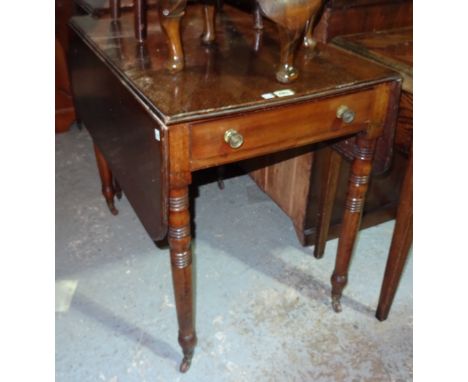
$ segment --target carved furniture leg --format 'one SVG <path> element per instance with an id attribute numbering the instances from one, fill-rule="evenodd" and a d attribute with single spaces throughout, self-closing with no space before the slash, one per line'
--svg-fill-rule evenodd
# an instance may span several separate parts
<path id="1" fill-rule="evenodd" d="M 189 369 L 197 340 L 194 326 L 192 284 L 192 269 L 191 236 L 188 191 L 188 187 L 182 187 L 180 188 L 171 188 L 169 195 L 169 223 L 168 236 L 170 248 L 171 265 L 176 306 L 179 329 L 178 341 L 183 350 L 184 357 L 180 367 L 180 372 L 185 372 Z"/>
<path id="2" fill-rule="evenodd" d="M 362 212 L 372 166 L 371 162 L 375 147 L 375 139 L 369 139 L 364 135 L 357 135 L 355 149 L 354 160 L 352 164 L 351 173 L 349 180 L 343 220 L 339 240 L 335 268 L 331 277 L 332 289 L 332 305 L 335 312 L 341 312 L 341 301 L 342 292 L 347 283 L 348 271 L 356 236 L 359 229 Z"/>
<path id="3" fill-rule="evenodd" d="M 205 4 L 203 8 L 204 18 L 204 30 L 202 36 L 202 42 L 206 45 L 210 45 L 214 43 L 216 37 L 215 32 L 215 6 L 210 4 Z"/>
<path id="4" fill-rule="evenodd" d="M 257 1 L 255 1 L 254 9 L 253 13 L 254 25 L 254 29 L 259 30 L 260 30 L 264 29 L 263 18 L 260 9 L 260 7 Z"/>
<path id="5" fill-rule="evenodd" d="M 186 5 L 186 0 L 163 0 L 161 3 L 161 24 L 169 42 L 169 61 L 166 66 L 169 71 L 173 73 L 181 71 L 184 66 L 184 55 L 181 41 L 180 28 L 181 19 L 185 13 Z"/>
<path id="6" fill-rule="evenodd" d="M 388 316 L 402 273 L 412 241 L 413 217 L 413 160 L 411 151 L 407 167 L 405 176 L 400 194 L 400 199 L 397 213 L 395 226 L 383 281 L 376 316 L 381 321 L 386 320 Z"/>
<path id="7" fill-rule="evenodd" d="M 143 43 L 147 36 L 147 0 L 134 0 L 134 21 L 135 37 L 139 43 Z"/>
<path id="8" fill-rule="evenodd" d="M 299 28 L 291 30 L 277 24 L 278 28 L 281 47 L 280 50 L 280 66 L 276 74 L 276 78 L 279 82 L 284 83 L 289 83 L 295 80 L 298 76 L 298 70 L 294 67 L 294 63 L 295 53 L 300 37 L 303 25 Z"/>
<path id="9" fill-rule="evenodd" d="M 111 171 L 106 160 L 96 144 L 94 144 L 94 149 L 102 186 L 102 193 L 106 201 L 108 207 L 110 211 L 113 215 L 117 215 L 118 211 L 115 207 L 114 203 L 114 199 L 115 191 L 113 186 L 112 175 Z"/>
<path id="10" fill-rule="evenodd" d="M 333 206 L 336 194 L 339 175 L 341 165 L 342 157 L 338 152 L 330 147 L 326 147 L 326 160 L 327 162 L 324 167 L 325 174 L 322 178 L 322 182 L 316 227 L 316 234 L 314 250 L 314 256 L 317 258 L 322 258 L 324 253 L 329 230 Z"/>
<path id="11" fill-rule="evenodd" d="M 314 38 L 313 37 L 313 28 L 316 14 L 313 14 L 311 18 L 307 21 L 305 28 L 303 43 L 304 46 L 309 48 L 313 48 L 316 46 L 316 42 Z"/>

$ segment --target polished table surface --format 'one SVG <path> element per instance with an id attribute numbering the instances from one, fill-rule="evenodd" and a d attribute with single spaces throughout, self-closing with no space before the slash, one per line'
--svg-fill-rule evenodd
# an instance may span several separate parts
<path id="1" fill-rule="evenodd" d="M 404 90 L 412 93 L 413 85 L 413 27 L 406 27 L 374 32 L 361 33 L 336 37 L 332 41 L 334 45 L 341 47 L 360 56 L 365 57 L 388 67 L 400 73 L 404 80 L 402 86 Z"/>
<path id="2" fill-rule="evenodd" d="M 112 28 L 110 19 L 83 17 L 74 19 L 72 26 L 95 49 L 100 53 L 103 60 L 117 71 L 164 123 L 169 124 L 249 110 L 254 110 L 336 94 L 387 81 L 395 77 L 395 73 L 375 65 L 367 65 L 359 58 L 326 45 L 319 44 L 315 51 L 300 49 L 298 60 L 301 76 L 298 81 L 285 85 L 273 81 L 278 52 L 275 32 L 271 24 L 266 24 L 265 31 L 257 34 L 248 15 L 226 5 L 229 12 L 222 13 L 217 26 L 219 39 L 213 48 L 203 46 L 198 39 L 203 29 L 201 7 L 189 7 L 187 18 L 182 27 L 184 48 L 186 52 L 186 67 L 182 73 L 170 74 L 164 67 L 167 56 L 166 39 L 160 27 L 157 12 L 149 12 L 148 40 L 145 45 L 139 46 L 133 35 L 133 18 L 131 14 L 123 14 L 119 27 Z M 289 88 L 294 92 L 293 96 L 264 99 L 262 95 Z M 256 52 L 256 38 L 260 46 Z"/>
<path id="3" fill-rule="evenodd" d="M 354 159 L 350 179 L 338 251 L 339 264 L 332 278 L 332 293 L 334 308 L 339 311 L 341 292 L 346 283 L 347 267 L 358 229 L 371 169 L 376 140 L 383 135 L 388 115 L 394 113 L 400 89 L 401 78 L 392 71 L 329 46 L 319 44 L 315 50 L 301 49 L 297 58 L 301 77 L 293 84 L 281 85 L 274 80 L 278 51 L 271 25 L 267 23 L 263 33 L 253 30 L 251 16 L 226 5 L 217 24 L 218 40 L 214 47 L 203 47 L 199 38 L 202 31 L 201 6 L 190 7 L 182 25 L 186 64 L 184 71 L 174 75 L 167 72 L 164 66 L 168 56 L 165 39 L 155 13 L 150 12 L 148 38 L 142 45 L 134 40 L 132 15 L 123 15 L 119 21 L 83 16 L 72 18 L 71 28 L 75 32 L 70 51 L 71 75 L 78 113 L 147 231 L 155 241 L 168 236 L 179 327 L 179 342 L 185 352 L 181 372 L 188 369 L 196 342 L 193 317 L 191 237 L 188 188 L 193 171 L 321 142 L 357 137 L 344 147 Z"/>

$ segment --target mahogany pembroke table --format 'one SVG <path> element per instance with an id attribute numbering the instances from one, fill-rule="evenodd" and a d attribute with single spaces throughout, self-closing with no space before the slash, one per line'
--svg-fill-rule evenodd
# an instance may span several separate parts
<path id="1" fill-rule="evenodd" d="M 201 45 L 199 37 L 203 28 L 200 6 L 189 7 L 182 25 L 182 38 L 185 48 L 185 70 L 173 75 L 164 68 L 168 57 L 167 45 L 155 12 L 148 12 L 148 38 L 140 45 L 134 36 L 132 15 L 123 14 L 117 22 L 108 17 L 77 16 L 71 20 L 72 38 L 70 53 L 71 77 L 78 113 L 93 140 L 152 239 L 159 240 L 168 237 L 174 290 L 179 329 L 178 339 L 184 355 L 180 368 L 182 372 L 188 371 L 197 340 L 193 312 L 191 233 L 188 192 L 193 171 L 299 147 L 308 147 L 314 143 L 328 141 L 337 147 L 346 139 L 340 150 L 348 150 L 354 159 L 351 169 L 338 253 L 345 257 L 350 256 L 358 229 L 377 139 L 383 134 L 384 122 L 389 112 L 394 110 L 400 93 L 401 78 L 395 72 L 321 43 L 313 50 L 302 48 L 297 55 L 297 65 L 301 73 L 301 80 L 287 85 L 278 84 L 274 75 L 279 52 L 274 30 L 267 23 L 263 32 L 253 30 L 251 16 L 226 5 L 217 22 L 217 45 L 208 48 Z M 338 305 L 346 280 L 346 269 L 340 269 L 333 281 L 333 302 Z"/>

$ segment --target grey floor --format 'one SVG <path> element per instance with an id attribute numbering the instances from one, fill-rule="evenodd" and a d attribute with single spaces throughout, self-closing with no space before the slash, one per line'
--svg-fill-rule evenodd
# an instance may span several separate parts
<path id="1" fill-rule="evenodd" d="M 109 213 L 100 194 L 100 185 L 88 132 L 74 130 L 56 137 L 56 381 L 166 381 L 412 381 L 412 255 L 408 262 L 388 320 L 382 323 L 373 318 L 393 226 L 390 222 L 361 232 L 352 265 L 342 313 L 337 315 L 331 310 L 329 278 L 332 271 L 337 241 L 329 241 L 323 260 L 312 258 L 312 249 L 301 247 L 288 217 L 245 176 L 228 179 L 224 191 L 220 191 L 214 182 L 201 186 L 196 200 L 196 237 L 194 241 L 196 292 L 196 322 L 199 341 L 191 369 L 184 376 L 176 370 L 182 355 L 177 342 L 177 327 L 171 280 L 168 249 L 158 249 L 146 233 L 125 197 L 116 204 L 121 213 L 115 217 Z"/>

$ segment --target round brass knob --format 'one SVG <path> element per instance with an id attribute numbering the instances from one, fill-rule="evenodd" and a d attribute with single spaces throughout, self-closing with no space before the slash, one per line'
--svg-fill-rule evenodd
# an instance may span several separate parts
<path id="1" fill-rule="evenodd" d="M 346 123 L 350 123 L 354 121 L 355 117 L 355 112 L 351 110 L 348 106 L 344 105 L 341 105 L 337 110 L 336 114 L 337 118 L 341 119 Z"/>
<path id="2" fill-rule="evenodd" d="M 243 145 L 244 140 L 242 135 L 235 130 L 234 129 L 230 129 L 225 132 L 224 137 L 225 142 L 228 143 L 231 148 L 236 149 Z"/>

